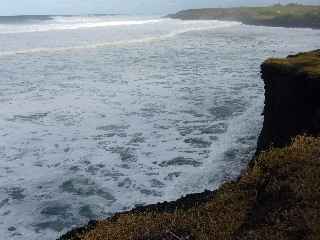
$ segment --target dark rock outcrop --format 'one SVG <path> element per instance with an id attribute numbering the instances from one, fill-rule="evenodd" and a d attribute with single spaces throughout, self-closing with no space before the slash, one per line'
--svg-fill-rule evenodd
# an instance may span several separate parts
<path id="1" fill-rule="evenodd" d="M 300 134 L 317 135 L 320 133 L 320 50 L 299 54 L 291 56 L 285 59 L 269 59 L 262 64 L 262 75 L 265 85 L 265 97 L 264 120 L 263 128 L 258 141 L 257 153 L 267 149 L 271 146 L 278 147 L 282 147 L 289 144 L 292 138 Z"/>

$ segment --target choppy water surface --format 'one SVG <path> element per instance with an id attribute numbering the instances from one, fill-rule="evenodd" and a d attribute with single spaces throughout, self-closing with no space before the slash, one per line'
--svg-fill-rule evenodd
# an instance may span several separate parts
<path id="1" fill-rule="evenodd" d="M 320 32 L 311 30 L 256 27 L 245 26 L 241 24 L 211 21 L 185 22 L 167 19 L 114 16 L 92 16 L 88 17 L 49 17 L 20 19 L 0 18 L 0 239 L 55 239 L 60 233 L 91 219 L 104 218 L 117 211 L 125 210 L 137 205 L 175 199 L 183 194 L 216 188 L 224 181 L 237 176 L 252 154 L 261 125 L 261 115 L 263 104 L 263 84 L 260 79 L 259 66 L 264 59 L 271 56 L 282 56 L 319 47 Z"/>

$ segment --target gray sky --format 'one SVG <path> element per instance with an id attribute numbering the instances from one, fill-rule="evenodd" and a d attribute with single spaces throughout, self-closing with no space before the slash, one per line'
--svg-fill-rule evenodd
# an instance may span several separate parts
<path id="1" fill-rule="evenodd" d="M 263 5 L 275 3 L 286 3 L 293 2 L 315 4 L 320 4 L 320 0 L 251 0 L 0 0 L 0 15 L 36 14 L 77 14 L 100 13 L 113 13 L 136 14 L 144 14 L 148 15 L 173 13 L 179 10 L 191 8 L 214 7 L 223 7 L 245 5 Z"/>

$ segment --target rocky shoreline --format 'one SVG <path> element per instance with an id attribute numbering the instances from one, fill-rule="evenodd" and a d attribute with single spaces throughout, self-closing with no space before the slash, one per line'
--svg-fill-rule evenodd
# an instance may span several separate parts
<path id="1" fill-rule="evenodd" d="M 318 172 L 320 168 L 320 139 L 310 137 L 298 137 L 291 146 L 292 139 L 298 135 L 305 134 L 317 136 L 320 132 L 320 65 L 320 50 L 294 55 L 284 59 L 270 59 L 261 64 L 262 75 L 265 85 L 265 96 L 264 125 L 259 138 L 256 157 L 250 164 L 246 172 L 240 176 L 237 181 L 225 184 L 215 191 L 208 191 L 198 194 L 192 194 L 173 202 L 166 202 L 137 208 L 129 212 L 119 213 L 104 221 L 91 221 L 87 226 L 76 229 L 62 236 L 59 240 L 127 239 L 152 240 L 169 239 L 263 239 L 268 235 L 270 239 L 317 239 L 320 235 L 320 225 L 319 206 L 320 181 Z M 271 147 L 282 147 L 267 151 Z"/>

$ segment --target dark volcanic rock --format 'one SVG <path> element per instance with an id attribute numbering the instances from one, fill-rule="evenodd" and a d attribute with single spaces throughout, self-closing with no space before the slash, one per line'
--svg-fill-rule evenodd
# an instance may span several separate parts
<path id="1" fill-rule="evenodd" d="M 264 123 L 262 131 L 258 141 L 257 153 L 268 148 L 272 145 L 276 147 L 282 147 L 290 143 L 292 138 L 300 134 L 317 135 L 320 133 L 320 50 L 287 57 L 286 59 L 269 59 L 262 64 L 262 75 L 265 85 L 265 96 Z"/>

